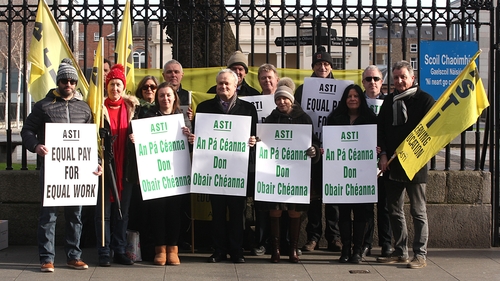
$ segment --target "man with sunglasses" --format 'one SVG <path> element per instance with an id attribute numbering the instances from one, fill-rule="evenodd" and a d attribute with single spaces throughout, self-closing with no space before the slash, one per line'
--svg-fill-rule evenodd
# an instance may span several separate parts
<path id="1" fill-rule="evenodd" d="M 60 65 L 56 77 L 57 88 L 49 90 L 46 97 L 35 104 L 32 112 L 25 121 L 21 134 L 24 146 L 30 151 L 36 153 L 43 158 L 49 152 L 45 145 L 45 123 L 92 123 L 92 113 L 87 103 L 80 99 L 75 90 L 78 82 L 78 75 L 70 59 L 64 58 Z M 55 232 L 58 207 L 45 207 L 41 206 L 37 232 L 39 255 L 42 272 L 54 272 L 55 246 Z M 80 241 L 82 230 L 81 211 L 83 206 L 65 206 L 64 211 L 66 227 L 65 248 L 67 266 L 76 269 L 87 269 L 88 267 L 81 259 L 82 251 L 80 247 Z M 41 194 L 44 189 L 44 161 L 41 161 L 40 176 L 40 182 Z"/>
<path id="2" fill-rule="evenodd" d="M 381 252 L 381 257 L 387 257 L 391 255 L 392 251 L 391 245 L 392 239 L 389 214 L 387 204 L 386 193 L 382 177 L 378 177 L 378 182 L 377 220 L 379 245 L 382 247 Z M 364 71 L 362 75 L 362 83 L 365 89 L 365 97 L 368 103 L 373 110 L 375 114 L 378 114 L 378 109 L 386 96 L 381 91 L 383 81 L 383 77 L 382 73 L 378 67 L 374 65 L 369 65 Z M 370 206 L 366 212 L 368 220 L 364 240 L 362 251 L 363 257 L 371 255 L 371 250 L 373 242 L 374 228 L 374 212 L 373 205 L 369 204 Z"/>

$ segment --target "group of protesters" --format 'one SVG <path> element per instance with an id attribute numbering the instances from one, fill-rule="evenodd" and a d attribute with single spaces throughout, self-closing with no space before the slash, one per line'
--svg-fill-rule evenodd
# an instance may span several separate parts
<path id="1" fill-rule="evenodd" d="M 134 265 L 134 260 L 126 254 L 129 209 L 138 204 L 155 214 L 141 223 L 152 225 L 151 230 L 154 243 L 154 265 L 180 265 L 178 242 L 181 231 L 181 215 L 186 200 L 180 200 L 181 195 L 153 199 L 141 203 L 138 170 L 134 145 L 135 140 L 131 120 L 183 113 L 185 122 L 182 132 L 190 145 L 195 142 L 196 117 L 198 113 L 250 116 L 251 124 L 248 139 L 249 155 L 247 197 L 254 197 L 256 155 L 255 146 L 260 139 L 257 133 L 257 123 L 288 124 L 311 124 L 311 146 L 303 148 L 310 159 L 310 204 L 255 201 L 255 240 L 251 252 L 255 255 L 270 254 L 272 263 L 280 262 L 281 254 L 287 254 L 289 262 L 298 263 L 301 251 L 313 251 L 319 248 L 323 230 L 323 205 L 326 222 L 324 236 L 328 243 L 328 250 L 340 252 L 339 262 L 359 263 L 372 252 L 374 231 L 374 203 L 338 204 L 322 204 L 323 149 L 321 139 L 313 132 L 312 119 L 301 106 L 304 89 L 303 84 L 296 88 L 291 78 L 279 77 L 276 67 L 265 63 L 258 69 L 258 79 L 262 92 L 257 91 L 244 80 L 248 70 L 248 62 L 245 54 L 237 50 L 228 60 L 227 68 L 220 71 L 216 77 L 216 85 L 206 91 L 216 94 L 214 98 L 201 102 L 194 113 L 190 107 L 189 92 L 182 88 L 183 68 L 177 60 L 168 61 L 163 68 L 163 83 L 153 76 L 146 76 L 139 83 L 135 95 L 125 95 L 126 77 L 124 67 L 119 64 L 113 65 L 105 75 L 104 126 L 99 133 L 105 141 L 105 154 L 101 164 L 94 174 L 99 177 L 104 171 L 104 193 L 99 192 L 95 217 L 95 225 L 99 266 L 110 267 L 112 262 L 125 265 Z M 377 222 L 379 245 L 382 251 L 377 261 L 383 263 L 407 263 L 408 268 L 421 268 L 426 266 L 428 231 L 425 197 L 427 166 L 423 167 L 411 181 L 407 176 L 396 157 L 389 162 L 397 147 L 416 126 L 433 104 L 433 99 L 416 85 L 413 69 L 407 61 L 399 61 L 393 67 L 394 92 L 387 94 L 381 92 L 384 76 L 375 65 L 367 66 L 362 75 L 363 91 L 360 85 L 353 84 L 346 87 L 336 108 L 330 112 L 325 125 L 339 126 L 373 124 L 377 126 L 377 153 L 382 174 L 378 180 Z M 60 65 L 56 76 L 57 88 L 50 90 L 44 99 L 36 103 L 22 130 L 23 143 L 27 149 L 43 157 L 48 153 L 45 143 L 45 123 L 93 123 L 90 107 L 74 92 L 79 76 L 69 60 L 64 60 Z M 247 200 L 245 196 L 210 194 L 212 211 L 211 232 L 213 253 L 207 260 L 212 264 L 230 259 L 233 263 L 245 263 L 243 252 L 244 230 L 244 212 Z M 41 272 L 54 272 L 56 207 L 42 207 L 37 232 Z M 64 207 L 66 223 L 66 257 L 68 266 L 77 269 L 89 268 L 81 259 L 80 237 L 82 230 L 81 207 Z M 312 78 L 335 79 L 332 73 L 333 61 L 329 53 L 322 47 L 312 56 Z M 259 119 L 254 105 L 238 97 L 274 94 L 275 109 L 265 118 Z M 410 200 L 410 211 L 414 223 L 413 258 L 410 262 L 407 243 L 408 236 L 403 206 L 405 188 Z M 301 222 L 307 214 L 307 243 L 300 249 L 298 245 Z M 372 99 L 384 100 L 380 111 L 374 112 L 367 102 Z M 43 193 L 44 181 L 42 164 L 40 186 Z M 104 201 L 104 213 L 100 210 Z"/>

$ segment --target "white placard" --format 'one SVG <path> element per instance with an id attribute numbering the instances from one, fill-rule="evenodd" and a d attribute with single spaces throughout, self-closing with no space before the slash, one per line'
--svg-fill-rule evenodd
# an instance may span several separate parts
<path id="1" fill-rule="evenodd" d="M 248 164 L 249 158 L 249 150 L 248 141 L 250 137 L 251 127 L 251 116 L 245 116 L 220 114 L 196 113 L 195 137 L 193 148 L 193 155 L 192 174 L 191 193 L 197 193 L 227 195 L 242 196 L 246 196 Z"/>
<path id="2" fill-rule="evenodd" d="M 377 134 L 376 125 L 358 125 L 354 126 L 323 126 L 324 141 L 323 145 L 324 149 L 323 160 L 323 203 L 372 203 L 377 202 L 377 161 L 376 144 Z"/>
<path id="3" fill-rule="evenodd" d="M 274 99 L 274 95 L 257 95 L 253 96 L 245 96 L 239 97 L 239 99 L 244 100 L 251 103 L 255 106 L 257 112 L 258 118 L 258 123 L 263 123 L 265 118 L 270 115 L 272 111 L 276 108 L 275 100 Z"/>
<path id="4" fill-rule="evenodd" d="M 140 186 L 143 200 L 165 197 L 188 193 L 190 188 L 191 180 L 191 166 L 188 142 L 186 136 L 182 134 L 182 127 L 185 126 L 183 114 L 173 114 L 163 116 L 133 120 L 131 123 L 134 134 L 136 155 Z"/>
<path id="5" fill-rule="evenodd" d="M 378 116 L 379 112 L 384 100 L 380 99 L 372 99 L 366 98 L 367 103 L 370 109 Z"/>
<path id="6" fill-rule="evenodd" d="M 98 164 L 97 137 L 95 124 L 70 123 L 46 123 L 45 134 L 45 145 L 49 152 L 44 158 L 44 182 L 43 207 L 54 206 L 67 206 L 96 205 L 98 192 L 98 185 L 99 177 L 92 173 L 97 170 Z"/>
<path id="7" fill-rule="evenodd" d="M 260 201 L 309 204 L 310 200 L 310 170 L 311 161 L 310 157 L 306 155 L 306 151 L 311 145 L 311 134 L 312 130 L 311 125 L 305 124 L 257 124 L 257 134 L 262 141 L 257 143 L 256 158 L 255 200 Z"/>
<path id="8" fill-rule="evenodd" d="M 329 114 L 334 111 L 343 94 L 344 91 L 347 86 L 354 83 L 353 81 L 321 78 L 315 77 L 308 77 L 304 79 L 301 105 L 304 111 L 311 117 L 313 124 L 314 132 L 321 141 L 322 139 L 322 126 L 326 125 L 326 121 Z"/>

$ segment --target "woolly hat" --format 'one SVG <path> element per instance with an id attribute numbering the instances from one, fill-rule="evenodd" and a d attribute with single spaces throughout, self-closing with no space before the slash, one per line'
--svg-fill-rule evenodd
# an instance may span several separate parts
<path id="1" fill-rule="evenodd" d="M 333 66 L 333 61 L 329 53 L 327 53 L 325 48 L 323 47 L 319 47 L 317 52 L 313 55 L 312 66 L 313 68 L 316 63 L 321 61 L 325 61 L 329 63 L 332 68 Z"/>
<path id="2" fill-rule="evenodd" d="M 287 86 L 293 91 L 291 92 L 295 91 L 295 84 L 291 78 L 287 77 L 284 77 L 280 79 L 277 84 L 277 87 L 283 86 Z"/>
<path id="3" fill-rule="evenodd" d="M 58 70 L 56 80 L 57 84 L 61 79 L 70 79 L 78 82 L 78 74 L 70 58 L 64 58 L 61 62 L 61 63 Z"/>
<path id="4" fill-rule="evenodd" d="M 279 98 L 280 97 L 284 97 L 288 98 L 291 102 L 292 104 L 294 103 L 294 99 L 293 90 L 288 86 L 283 85 L 278 87 L 274 95 L 274 98 L 275 100 Z"/>
<path id="5" fill-rule="evenodd" d="M 240 51 L 235 51 L 229 59 L 227 64 L 228 66 L 226 67 L 230 68 L 234 65 L 240 65 L 244 67 L 246 73 L 248 73 L 248 61 L 246 56 Z"/>
<path id="6" fill-rule="evenodd" d="M 125 73 L 123 65 L 119 64 L 116 64 L 112 66 L 109 73 L 107 74 L 106 79 L 106 87 L 107 87 L 110 80 L 113 79 L 119 79 L 123 82 L 124 86 L 125 89 L 126 85 L 126 80 Z"/>

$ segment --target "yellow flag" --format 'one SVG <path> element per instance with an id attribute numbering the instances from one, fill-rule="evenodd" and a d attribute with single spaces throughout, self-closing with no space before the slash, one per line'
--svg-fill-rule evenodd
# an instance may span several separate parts
<path id="1" fill-rule="evenodd" d="M 98 125 L 96 127 L 97 129 L 98 143 L 100 145 L 100 140 L 98 132 L 102 125 L 102 113 L 104 90 L 104 85 L 103 62 L 104 58 L 103 53 L 103 49 L 104 40 L 102 36 L 100 38 L 98 46 L 94 60 L 90 82 L 89 91 L 87 102 L 91 109 L 93 115 L 94 123 Z M 102 146 L 98 145 L 100 149 Z M 101 157 L 101 150 L 99 149 Z"/>
<path id="2" fill-rule="evenodd" d="M 29 91 L 34 101 L 38 101 L 44 98 L 49 90 L 56 87 L 56 78 L 59 65 L 63 58 L 71 58 L 74 67 L 77 71 L 79 80 L 76 89 L 76 91 L 81 93 L 84 99 L 86 99 L 88 90 L 88 84 L 72 53 L 47 5 L 44 0 L 40 0 L 39 4 L 29 51 L 27 59 L 31 64 L 29 83 Z"/>
<path id="3" fill-rule="evenodd" d="M 121 64 L 125 67 L 126 85 L 126 94 L 133 95 L 135 90 L 134 69 L 134 64 L 132 52 L 133 48 L 133 43 L 131 22 L 130 9 L 130 0 L 127 0 L 120 29 L 118 36 L 115 52 L 117 55 L 117 63 Z"/>
<path id="4" fill-rule="evenodd" d="M 435 155 L 454 138 L 466 129 L 475 123 L 482 112 L 489 104 L 486 93 L 475 62 L 481 51 L 478 51 L 461 73 L 446 90 L 417 126 L 405 139 L 396 150 L 397 156 L 409 179 L 413 179 L 414 175 Z"/>

